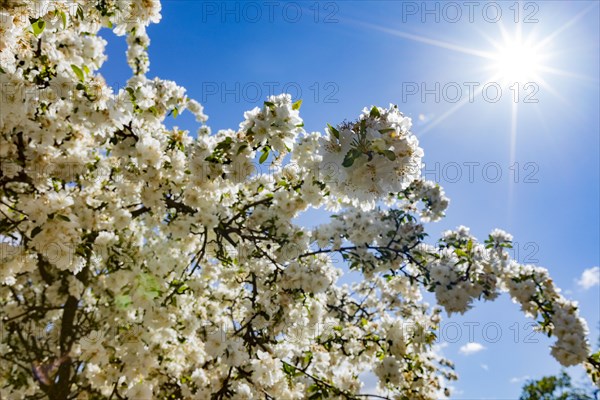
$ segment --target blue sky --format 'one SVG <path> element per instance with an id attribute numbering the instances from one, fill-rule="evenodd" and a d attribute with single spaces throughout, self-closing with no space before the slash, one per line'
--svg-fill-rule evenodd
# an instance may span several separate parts
<path id="1" fill-rule="evenodd" d="M 151 76 L 174 80 L 204 105 L 212 130 L 237 127 L 245 111 L 261 104 L 268 95 L 286 90 L 303 100 L 301 114 L 309 131 L 357 117 L 364 106 L 398 104 L 402 111 L 413 118 L 413 129 L 425 151 L 426 175 L 442 184 L 452 201 L 445 220 L 428 226 L 433 238 L 442 231 L 464 223 L 481 240 L 496 226 L 514 234 L 515 256 L 520 262 L 544 265 L 569 297 L 579 301 L 582 313 L 589 323 L 594 346 L 598 341 L 600 289 L 597 285 L 584 290 L 577 282 L 584 270 L 600 265 L 599 164 L 599 3 L 578 1 L 435 3 L 388 1 L 256 2 L 164 1 L 162 23 L 150 27 Z M 464 316 L 446 319 L 441 332 L 447 340 L 442 352 L 455 360 L 460 379 L 455 385 L 455 399 L 517 399 L 524 378 L 559 372 L 560 366 L 549 356 L 549 340 L 533 332 L 517 306 L 504 297 L 494 303 L 480 303 Z M 508 68 L 502 56 L 497 62 L 481 56 L 500 54 L 492 42 L 503 43 L 502 32 L 514 38 L 519 30 L 526 45 L 520 57 L 534 60 L 526 67 L 533 72 L 512 88 L 504 80 Z M 106 31 L 109 59 L 102 71 L 109 84 L 123 86 L 129 73 L 125 60 L 125 41 Z M 196 130 L 190 118 L 182 115 L 174 123 L 191 130 Z M 313 212 L 302 220 L 308 224 L 317 224 L 322 215 Z M 491 81 L 499 63 L 504 63 L 504 74 Z M 469 99 L 469 90 L 485 87 L 486 91 Z M 576 379 L 583 376 L 582 369 L 570 369 Z M 470 340 L 484 346 L 463 348 Z M 515 40 L 509 41 L 508 49 L 514 48 Z"/>

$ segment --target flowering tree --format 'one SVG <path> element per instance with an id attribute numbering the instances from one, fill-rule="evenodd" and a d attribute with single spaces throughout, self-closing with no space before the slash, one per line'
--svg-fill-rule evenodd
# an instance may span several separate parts
<path id="1" fill-rule="evenodd" d="M 597 400 L 597 396 L 600 390 L 586 387 L 574 387 L 571 377 L 565 371 L 561 371 L 560 375 L 554 376 L 545 376 L 537 380 L 528 380 L 523 387 L 519 400 Z"/>
<path id="2" fill-rule="evenodd" d="M 26 3 L 0 0 L 0 162 L 0 221 L 1 399 L 218 399 L 357 398 L 436 399 L 454 376 L 451 364 L 432 350 L 442 308 L 448 313 L 465 313 L 477 298 L 490 300 L 507 291 L 529 317 L 536 318 L 542 331 L 557 338 L 551 353 L 564 366 L 584 363 L 597 380 L 600 356 L 590 354 L 585 321 L 579 318 L 576 305 L 561 296 L 544 268 L 519 264 L 508 257 L 511 236 L 497 229 L 481 244 L 463 227 L 445 233 L 435 245 L 425 243 L 424 223 L 442 218 L 448 201 L 439 185 L 420 178 L 421 152 L 409 121 L 395 106 L 366 108 L 356 121 L 327 127 L 324 133 L 305 133 L 299 113 L 300 103 L 285 95 L 271 97 L 262 107 L 247 112 L 237 130 L 209 131 L 202 107 L 173 82 L 145 77 L 148 67 L 146 26 L 161 19 L 157 0 L 31 1 Z M 133 72 L 125 88 L 114 93 L 97 71 L 105 60 L 105 42 L 97 33 L 104 27 L 128 38 L 127 60 Z M 336 214 L 312 231 L 293 223 L 293 219 L 307 208 L 324 208 Z M 163 125 L 166 118 L 189 110 L 200 123 L 197 135 Z M 332 254 L 340 254 L 351 269 L 361 272 L 364 279 L 350 286 L 335 284 L 341 272 L 332 265 Z M 359 374 L 372 370 L 379 380 L 380 394 L 363 394 Z M 431 308 L 422 301 L 422 291 L 434 292 L 440 307 Z"/>

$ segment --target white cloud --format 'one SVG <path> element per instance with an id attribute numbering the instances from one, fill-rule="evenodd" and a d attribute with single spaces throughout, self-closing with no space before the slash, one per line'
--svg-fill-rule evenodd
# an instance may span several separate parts
<path id="1" fill-rule="evenodd" d="M 485 349 L 485 348 L 482 344 L 475 342 L 470 342 L 460 347 L 459 352 L 464 355 L 470 355 L 476 353 Z"/>
<path id="2" fill-rule="evenodd" d="M 433 345 L 433 350 L 437 353 L 441 352 L 444 349 L 448 347 L 448 343 L 446 342 L 441 342 L 441 343 Z"/>
<path id="3" fill-rule="evenodd" d="M 582 273 L 581 278 L 576 282 L 584 291 L 594 286 L 600 285 L 600 267 L 596 266 L 591 268 L 587 269 Z"/>
<path id="4" fill-rule="evenodd" d="M 531 378 L 527 375 L 523 375 L 525 376 L 518 377 L 514 377 L 510 379 L 510 382 L 514 384 L 523 382 Z"/>
<path id="5" fill-rule="evenodd" d="M 490 370 L 489 369 L 489 366 L 486 364 L 481 364 L 481 368 L 485 370 L 486 371 Z"/>

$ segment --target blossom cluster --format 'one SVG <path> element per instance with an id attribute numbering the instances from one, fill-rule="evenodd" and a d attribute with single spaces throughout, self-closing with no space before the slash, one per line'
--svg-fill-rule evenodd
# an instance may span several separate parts
<path id="1" fill-rule="evenodd" d="M 322 180 L 330 183 L 329 188 L 333 199 L 341 204 L 370 209 L 376 205 L 377 200 L 390 194 L 402 191 L 420 176 L 423 152 L 415 135 L 410 132 L 411 119 L 401 113 L 395 104 L 386 109 L 374 106 L 370 109 L 365 108 L 356 122 L 340 124 L 336 127 L 328 126 L 326 135 L 315 134 L 307 136 L 298 146 L 307 148 L 299 150 L 303 154 L 312 153 L 311 159 L 306 160 L 308 168 L 319 172 Z"/>

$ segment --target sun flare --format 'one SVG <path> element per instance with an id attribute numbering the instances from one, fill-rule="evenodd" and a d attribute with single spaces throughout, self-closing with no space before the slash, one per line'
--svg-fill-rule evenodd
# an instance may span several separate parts
<path id="1" fill-rule="evenodd" d="M 538 76 L 542 66 L 542 60 L 538 50 L 535 46 L 517 39 L 508 41 L 498 48 L 493 58 L 493 68 L 495 73 L 499 78 L 507 83 L 518 82 L 522 83 L 533 80 Z"/>

